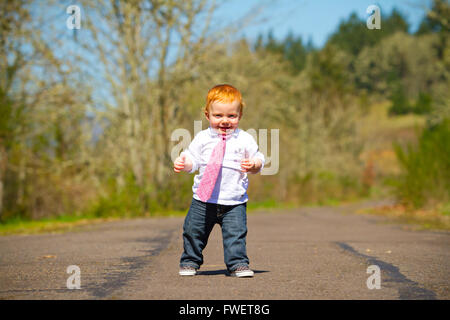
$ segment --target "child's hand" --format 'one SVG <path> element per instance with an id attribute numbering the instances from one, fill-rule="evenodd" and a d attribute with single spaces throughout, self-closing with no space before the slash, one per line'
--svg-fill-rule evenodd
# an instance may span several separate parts
<path id="1" fill-rule="evenodd" d="M 241 164 L 242 172 L 258 173 L 260 170 L 262 166 L 262 163 L 260 159 L 248 159 L 246 158 L 241 160 Z"/>
<path id="2" fill-rule="evenodd" d="M 174 162 L 174 171 L 178 173 L 179 172 L 183 171 L 184 168 L 185 170 L 185 166 L 186 158 L 185 154 L 180 155 L 182 156 L 177 157 L 175 161 Z"/>
<path id="3" fill-rule="evenodd" d="M 255 161 L 252 159 L 242 159 L 241 162 L 241 166 L 242 172 L 248 172 L 255 168 Z"/>

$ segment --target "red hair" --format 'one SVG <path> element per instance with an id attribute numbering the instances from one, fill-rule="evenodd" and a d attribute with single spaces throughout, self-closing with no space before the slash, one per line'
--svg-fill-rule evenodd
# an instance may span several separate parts
<path id="1" fill-rule="evenodd" d="M 205 108 L 205 112 L 209 112 L 211 104 L 216 101 L 227 103 L 230 103 L 234 101 L 239 101 L 239 112 L 242 113 L 243 107 L 246 105 L 243 101 L 242 96 L 238 89 L 230 85 L 226 84 L 221 84 L 215 86 L 209 90 L 207 95 Z"/>

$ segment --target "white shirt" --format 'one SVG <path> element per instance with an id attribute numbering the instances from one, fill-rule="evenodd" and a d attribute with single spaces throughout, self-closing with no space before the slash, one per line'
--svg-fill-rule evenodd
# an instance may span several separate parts
<path id="1" fill-rule="evenodd" d="M 252 135 L 238 128 L 236 128 L 233 132 L 226 137 L 226 147 L 222 167 L 217 179 L 215 187 L 210 198 L 207 202 L 226 205 L 233 205 L 248 202 L 247 190 L 248 186 L 248 180 L 247 173 L 241 171 L 241 160 L 245 158 L 257 158 L 261 160 L 263 169 L 265 161 L 264 155 L 260 152 L 257 144 Z M 183 153 L 192 161 L 193 165 L 192 169 L 189 174 L 199 170 L 199 173 L 194 178 L 194 183 L 192 188 L 195 199 L 201 201 L 196 193 L 205 169 L 214 148 L 221 138 L 220 134 L 210 127 L 201 131 L 196 135 L 190 145 Z"/>

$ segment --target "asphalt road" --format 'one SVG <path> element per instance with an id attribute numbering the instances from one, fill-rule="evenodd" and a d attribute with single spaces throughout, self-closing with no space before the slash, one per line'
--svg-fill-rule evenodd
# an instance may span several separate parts
<path id="1" fill-rule="evenodd" d="M 135 219 L 111 222 L 88 226 L 67 233 L 0 237 L 0 299 L 242 299 L 246 300 L 273 299 L 450 299 L 450 232 L 415 231 L 407 226 L 390 223 L 386 218 L 354 214 L 361 204 L 342 207 L 320 207 L 271 212 L 265 211 L 252 212 L 248 216 L 249 231 L 247 241 L 247 249 L 251 267 L 255 272 L 255 278 L 238 279 L 228 276 L 224 266 L 220 227 L 216 225 L 204 253 L 205 263 L 196 277 L 178 277 L 178 265 L 182 247 L 181 231 L 184 217 Z M 71 264 L 79 267 L 80 289 L 67 289 L 67 279 L 72 275 L 66 272 Z M 367 271 L 376 266 L 380 269 L 379 288 L 369 289 L 367 283 L 369 277 L 377 276 Z"/>

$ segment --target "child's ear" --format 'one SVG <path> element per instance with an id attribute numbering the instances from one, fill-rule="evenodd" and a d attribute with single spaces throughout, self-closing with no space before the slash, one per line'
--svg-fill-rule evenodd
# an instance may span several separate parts
<path id="1" fill-rule="evenodd" d="M 208 120 L 209 122 L 209 114 L 206 110 L 205 112 L 205 116 Z"/>

